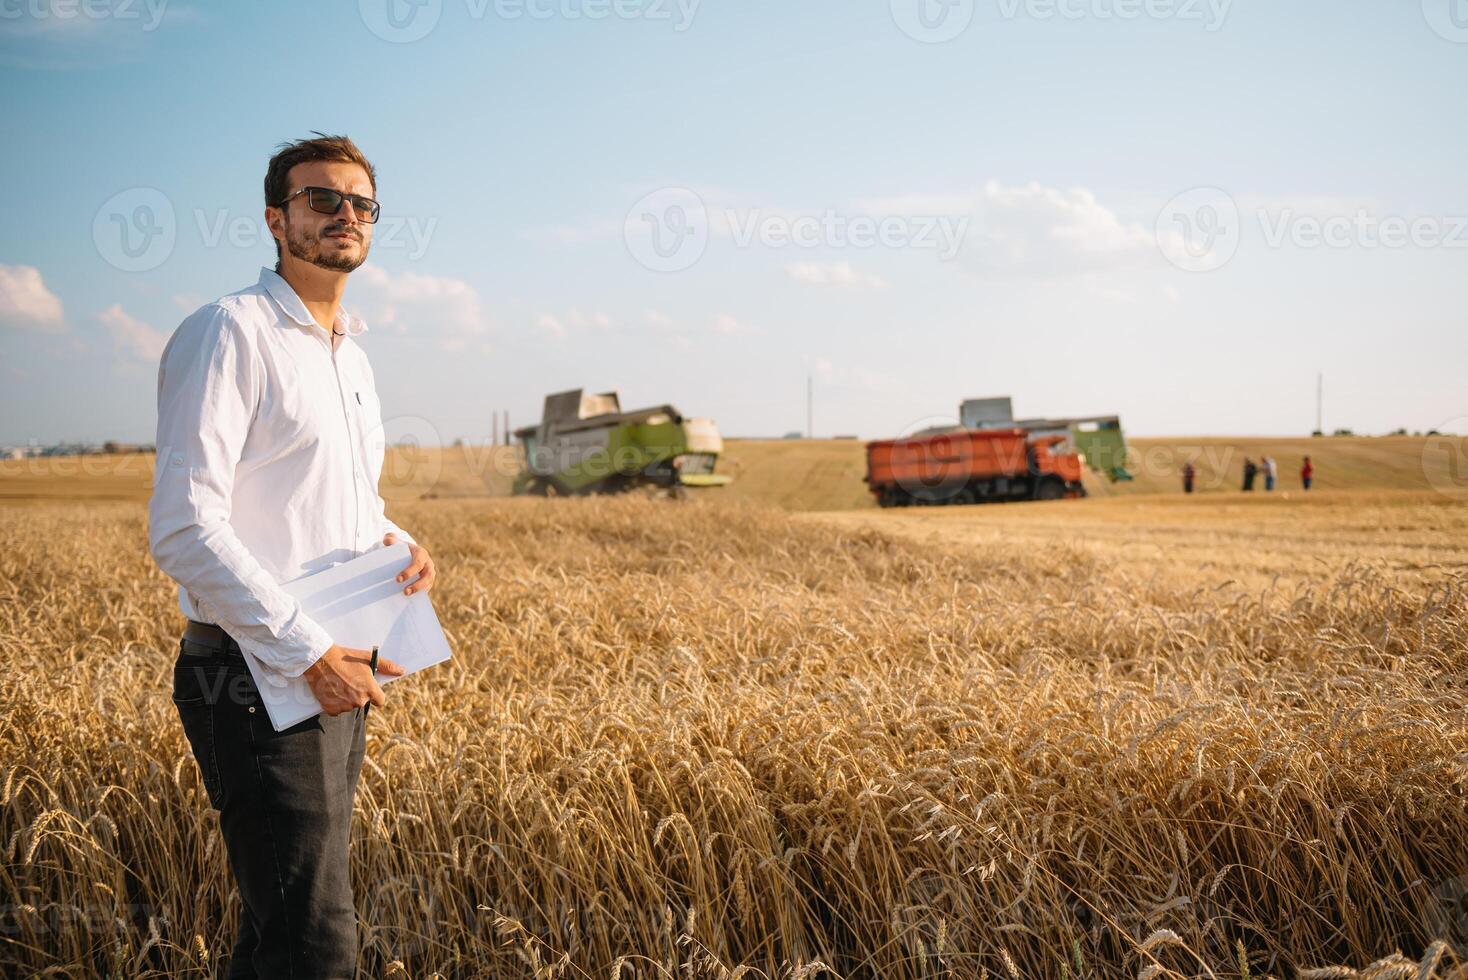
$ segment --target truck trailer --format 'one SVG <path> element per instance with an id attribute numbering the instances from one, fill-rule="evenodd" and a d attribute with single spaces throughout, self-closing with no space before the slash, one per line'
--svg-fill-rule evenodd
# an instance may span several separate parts
<path id="1" fill-rule="evenodd" d="M 880 507 L 963 504 L 995 501 L 1046 500 L 1086 496 L 1082 481 L 1082 458 L 1070 448 L 1064 435 L 1036 436 L 1022 428 L 955 428 L 895 439 L 867 443 L 867 473 L 863 478 Z"/>

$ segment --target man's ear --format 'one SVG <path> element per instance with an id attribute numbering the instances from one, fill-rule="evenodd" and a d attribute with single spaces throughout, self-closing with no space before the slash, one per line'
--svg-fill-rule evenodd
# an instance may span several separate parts
<path id="1" fill-rule="evenodd" d="M 285 236 L 284 227 L 284 217 L 282 209 L 267 206 L 264 213 L 266 224 L 272 235 L 278 243 L 282 242 Z"/>

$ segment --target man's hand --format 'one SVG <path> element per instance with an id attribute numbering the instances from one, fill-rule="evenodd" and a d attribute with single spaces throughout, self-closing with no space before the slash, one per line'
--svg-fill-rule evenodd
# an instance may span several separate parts
<path id="1" fill-rule="evenodd" d="M 371 671 L 371 651 L 333 645 L 303 674 L 326 715 L 336 716 L 370 703 L 380 707 L 385 704 L 385 694 Z M 398 664 L 378 656 L 378 672 L 388 676 L 403 676 L 404 670 Z"/>
<path id="2" fill-rule="evenodd" d="M 404 592 L 409 595 L 419 592 L 427 592 L 434 585 L 436 578 L 436 571 L 432 560 L 427 550 L 419 545 L 409 542 L 410 562 L 397 577 L 397 581 L 401 583 L 418 576 L 418 579 L 406 587 Z M 396 543 L 396 534 L 389 533 L 384 536 L 383 545 L 390 546 Z"/>

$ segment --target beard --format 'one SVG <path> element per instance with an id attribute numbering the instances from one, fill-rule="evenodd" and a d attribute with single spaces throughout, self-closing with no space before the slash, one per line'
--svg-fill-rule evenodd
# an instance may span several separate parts
<path id="1" fill-rule="evenodd" d="M 314 235 L 307 230 L 293 227 L 287 217 L 284 223 L 286 245 L 291 256 L 327 270 L 350 273 L 363 264 L 370 248 L 364 236 L 357 239 L 360 248 L 356 253 L 340 252 L 335 245 L 323 246 L 323 237 L 331 233 L 343 230 L 344 226 L 334 223 L 326 224 Z"/>

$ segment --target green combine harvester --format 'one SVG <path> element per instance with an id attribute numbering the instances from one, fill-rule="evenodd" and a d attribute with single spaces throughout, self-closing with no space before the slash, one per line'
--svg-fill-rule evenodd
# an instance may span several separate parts
<path id="1" fill-rule="evenodd" d="M 546 396 L 541 423 L 514 430 L 524 452 L 525 468 L 517 477 L 511 490 L 515 495 L 572 496 L 622 493 L 642 488 L 681 497 L 687 487 L 714 487 L 730 483 L 730 476 L 713 473 L 724 444 L 712 420 L 684 418 L 671 404 L 623 412 L 616 391 L 589 395 L 579 388 Z"/>
<path id="2" fill-rule="evenodd" d="M 967 399 L 960 406 L 960 418 L 962 427 L 978 429 L 1015 427 L 1024 429 L 1036 438 L 1056 435 L 1065 437 L 1091 470 L 1113 483 L 1130 481 L 1134 478 L 1125 467 L 1128 451 L 1119 419 L 1115 414 L 1079 417 L 1014 419 L 1010 396 Z"/>

